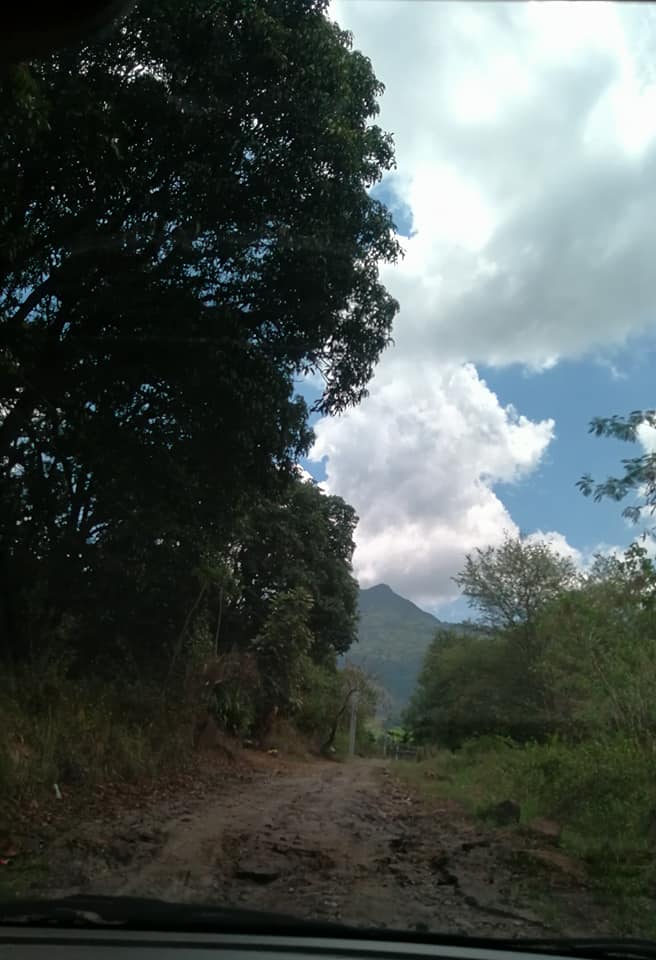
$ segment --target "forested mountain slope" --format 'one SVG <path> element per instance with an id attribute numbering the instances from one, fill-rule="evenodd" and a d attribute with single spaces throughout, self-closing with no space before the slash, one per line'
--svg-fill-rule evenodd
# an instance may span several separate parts
<path id="1" fill-rule="evenodd" d="M 438 629 L 457 629 L 460 625 L 443 622 L 396 593 L 387 584 L 380 584 L 359 591 L 359 606 L 360 618 L 358 632 L 358 643 L 352 646 L 347 656 L 351 661 L 367 670 L 386 690 L 392 701 L 392 713 L 396 714 L 406 704 L 413 692 L 426 650 Z"/>

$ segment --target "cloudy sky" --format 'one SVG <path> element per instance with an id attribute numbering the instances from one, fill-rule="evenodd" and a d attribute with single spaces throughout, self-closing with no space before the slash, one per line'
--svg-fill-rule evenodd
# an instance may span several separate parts
<path id="1" fill-rule="evenodd" d="M 384 281 L 402 306 L 394 330 L 395 344 L 381 360 L 367 400 L 340 418 L 318 421 L 309 469 L 329 490 L 346 498 L 360 513 L 355 567 L 362 586 L 382 582 L 446 618 L 462 610 L 451 579 L 472 547 L 500 541 L 503 531 L 546 534 L 583 562 L 596 550 L 628 543 L 632 536 L 616 505 L 595 505 L 580 496 L 574 484 L 584 471 L 601 476 L 614 471 L 631 448 L 587 436 L 589 418 L 655 405 L 650 381 L 656 355 L 656 12 L 646 5 L 445 3 L 398 0 L 333 0 L 332 13 L 370 60 L 386 88 L 379 123 L 395 135 L 398 168 L 377 190 L 393 211 L 407 252 L 401 264 L 383 269 Z"/>

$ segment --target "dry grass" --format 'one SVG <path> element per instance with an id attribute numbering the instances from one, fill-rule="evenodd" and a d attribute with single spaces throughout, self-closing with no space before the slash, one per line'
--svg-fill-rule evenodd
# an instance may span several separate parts
<path id="1" fill-rule="evenodd" d="M 0 810 L 16 803 L 22 804 L 46 792 L 52 792 L 54 784 L 80 787 L 108 780 L 134 781 L 139 778 L 155 776 L 164 767 L 177 761 L 191 750 L 190 720 L 183 711 L 178 711 L 161 696 L 119 697 L 106 689 L 87 689 L 66 681 L 45 685 L 40 680 L 38 686 L 24 679 L 15 683 L 0 705 Z"/>
<path id="2" fill-rule="evenodd" d="M 307 736 L 299 732 L 295 726 L 287 719 L 278 717 L 274 723 L 271 730 L 267 736 L 264 745 L 265 749 L 274 749 L 285 755 L 295 759 L 309 759 L 317 756 L 319 752 L 318 745 Z"/>

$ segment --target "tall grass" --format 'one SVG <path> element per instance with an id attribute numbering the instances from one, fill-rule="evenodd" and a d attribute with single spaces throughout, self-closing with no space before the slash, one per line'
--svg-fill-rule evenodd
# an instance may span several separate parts
<path id="1" fill-rule="evenodd" d="M 159 770 L 188 753 L 191 743 L 191 719 L 183 704 L 173 704 L 159 691 L 118 691 L 109 686 L 82 685 L 60 676 L 35 681 L 27 677 L 13 680 L 0 703 L 0 807 L 52 790 L 53 784 L 78 786 L 91 785 L 103 780 L 130 780 L 154 776 Z"/>
<path id="2" fill-rule="evenodd" d="M 506 738 L 489 736 L 466 741 L 459 751 L 441 751 L 420 763 L 400 763 L 397 769 L 404 778 L 420 785 L 422 790 L 459 801 L 471 813 L 482 815 L 494 804 L 510 798 L 520 804 L 522 823 L 538 816 L 557 820 L 562 828 L 561 847 L 587 863 L 594 882 L 611 897 L 618 911 L 635 932 L 656 933 L 652 898 L 656 893 L 656 758 L 653 746 L 620 735 L 570 744 L 555 738 L 548 743 L 519 745 Z"/>

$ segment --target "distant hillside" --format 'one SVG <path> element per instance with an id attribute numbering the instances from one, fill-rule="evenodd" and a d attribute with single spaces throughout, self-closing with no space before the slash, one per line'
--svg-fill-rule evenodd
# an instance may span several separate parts
<path id="1" fill-rule="evenodd" d="M 442 622 L 410 601 L 398 595 L 388 585 L 381 584 L 360 591 L 359 598 L 360 619 L 359 628 L 359 641 L 349 650 L 348 659 L 370 672 L 386 690 L 392 699 L 393 713 L 398 714 L 407 703 L 414 689 L 422 663 L 424 654 L 437 629 L 456 629 L 460 625 Z"/>

